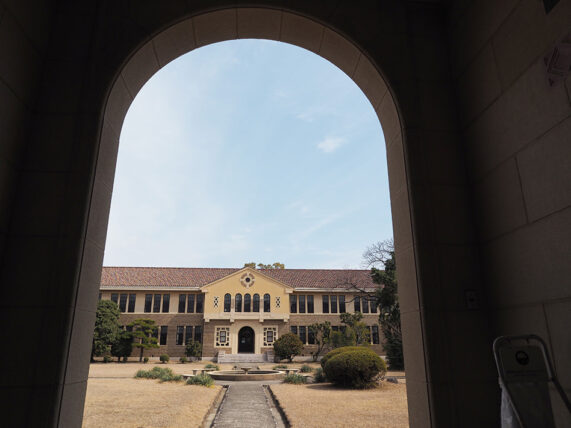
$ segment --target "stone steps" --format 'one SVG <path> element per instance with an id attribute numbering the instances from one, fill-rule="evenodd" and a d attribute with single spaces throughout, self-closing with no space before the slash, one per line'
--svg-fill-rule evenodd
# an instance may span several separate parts
<path id="1" fill-rule="evenodd" d="M 217 363 L 258 363 L 269 362 L 267 353 L 265 354 L 227 354 L 219 351 L 217 358 Z M 271 361 L 273 362 L 273 357 Z"/>

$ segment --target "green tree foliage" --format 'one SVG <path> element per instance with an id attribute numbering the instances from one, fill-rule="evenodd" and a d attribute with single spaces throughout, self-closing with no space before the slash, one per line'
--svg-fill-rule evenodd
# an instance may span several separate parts
<path id="1" fill-rule="evenodd" d="M 134 341 L 133 346 L 140 349 L 140 354 L 139 361 L 141 362 L 143 358 L 143 353 L 145 349 L 159 348 L 158 340 L 155 336 L 155 334 L 157 327 L 154 320 L 148 319 L 137 319 L 128 325 L 133 328 L 132 333 Z"/>
<path id="2" fill-rule="evenodd" d="M 317 361 L 318 358 L 321 354 L 326 348 L 330 347 L 330 336 L 332 331 L 331 327 L 331 323 L 328 321 L 321 323 L 315 323 L 309 326 L 309 331 L 313 333 L 317 347 L 316 351 L 312 353 L 313 361 Z"/>
<path id="3" fill-rule="evenodd" d="M 190 339 L 186 345 L 185 350 L 185 355 L 190 358 L 191 357 L 200 357 L 202 354 L 202 345 L 200 342 Z"/>
<path id="4" fill-rule="evenodd" d="M 364 315 L 360 312 L 356 312 L 352 314 L 350 313 L 344 313 L 340 314 L 340 318 L 342 323 L 346 325 L 345 333 L 344 333 L 346 337 L 354 334 L 355 340 L 355 345 L 365 345 L 370 343 L 370 337 L 369 328 L 362 320 Z"/>
<path id="5" fill-rule="evenodd" d="M 268 264 L 258 263 L 257 266 L 255 262 L 249 262 L 251 263 L 246 263 L 245 262 L 244 267 L 249 267 L 255 269 L 256 267 L 259 269 L 284 269 L 285 267 L 284 263 L 276 262 L 272 264 Z"/>
<path id="6" fill-rule="evenodd" d="M 346 329 L 339 331 L 332 331 L 330 335 L 330 339 L 329 339 L 331 347 L 335 349 L 341 347 L 354 346 L 356 345 L 355 332 L 351 329 Z"/>
<path id="7" fill-rule="evenodd" d="M 120 314 L 120 312 L 117 304 L 109 300 L 100 300 L 97 307 L 95 325 L 93 337 L 91 359 L 95 356 L 101 356 L 107 354 L 111 351 L 112 344 L 116 341 L 120 331 L 118 321 Z"/>
<path id="8" fill-rule="evenodd" d="M 126 331 L 120 331 L 119 335 L 111 347 L 111 354 L 115 357 L 117 357 L 119 362 L 124 356 L 126 358 L 130 356 L 132 352 L 133 348 L 133 337 L 131 333 Z"/>
<path id="9" fill-rule="evenodd" d="M 384 339 L 383 346 L 391 369 L 396 370 L 402 370 L 404 366 L 400 312 L 400 308 L 398 298 L 398 289 L 396 275 L 396 264 L 394 248 L 391 241 L 386 241 L 377 245 L 381 245 L 384 249 L 377 258 L 381 260 L 384 266 L 383 270 L 373 267 L 371 273 L 373 282 L 380 285 L 375 294 L 375 298 L 380 311 L 379 318 Z"/>
<path id="10" fill-rule="evenodd" d="M 289 363 L 293 361 L 293 357 L 300 354 L 303 350 L 303 344 L 297 335 L 290 333 L 286 333 L 276 340 L 273 345 L 275 354 L 277 355 L 280 360 L 284 359 L 288 359 Z"/>

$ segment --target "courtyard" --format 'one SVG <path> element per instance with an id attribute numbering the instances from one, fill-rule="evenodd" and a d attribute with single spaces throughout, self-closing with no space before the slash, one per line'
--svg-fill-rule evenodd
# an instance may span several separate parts
<path id="1" fill-rule="evenodd" d="M 206 362 L 195 362 L 186 364 L 172 363 L 165 365 L 154 361 L 147 363 L 92 363 L 90 368 L 83 422 L 83 427 L 195 427 L 200 426 L 221 393 L 222 386 L 217 384 L 210 388 L 175 382 L 161 383 L 155 380 L 133 379 L 138 370 L 148 370 L 154 367 L 167 367 L 177 374 L 192 373 L 193 369 L 203 369 Z M 377 426 L 408 427 L 408 416 L 405 383 L 394 384 L 386 382 L 380 388 L 365 390 L 350 390 L 334 388 L 328 383 L 320 384 L 291 385 L 272 382 L 270 387 L 292 427 L 336 427 L 353 426 L 357 420 L 359 426 L 368 427 Z M 221 370 L 230 370 L 234 364 L 219 364 Z M 275 364 L 260 364 L 261 369 L 271 369 Z M 404 376 L 403 372 L 389 372 L 388 376 Z M 287 368 L 300 368 L 302 364 L 290 364 Z M 310 363 L 311 368 L 317 368 L 320 364 Z"/>

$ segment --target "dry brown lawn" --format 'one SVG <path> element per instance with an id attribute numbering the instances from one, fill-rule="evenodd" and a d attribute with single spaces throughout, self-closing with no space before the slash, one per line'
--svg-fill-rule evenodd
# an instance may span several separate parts
<path id="1" fill-rule="evenodd" d="M 311 427 L 409 427 L 406 392 L 406 385 L 388 383 L 384 382 L 382 387 L 366 390 L 351 390 L 335 388 L 329 384 L 316 384 L 302 385 L 280 384 L 270 386 L 291 423 L 294 428 Z"/>
<path id="2" fill-rule="evenodd" d="M 215 386 L 210 388 L 179 383 L 160 383 L 156 380 L 132 379 L 138 369 L 151 369 L 156 364 L 111 364 L 92 364 L 90 368 L 90 377 L 88 382 L 83 424 L 83 428 L 140 427 L 196 427 L 200 425 L 221 387 Z M 175 373 L 184 373 L 193 368 L 202 368 L 204 364 L 169 364 L 160 366 L 172 368 Z"/>

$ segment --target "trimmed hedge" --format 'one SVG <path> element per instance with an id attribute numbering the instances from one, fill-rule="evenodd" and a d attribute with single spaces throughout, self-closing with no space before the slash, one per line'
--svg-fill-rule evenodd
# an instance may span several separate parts
<path id="1" fill-rule="evenodd" d="M 347 347 L 342 347 L 334 349 L 322 357 L 321 364 L 322 368 L 325 368 L 325 365 L 328 360 L 333 357 L 341 353 L 354 350 L 361 350 L 369 352 L 375 355 L 377 354 L 369 348 L 361 346 L 345 346 Z"/>
<path id="2" fill-rule="evenodd" d="M 283 381 L 284 383 L 297 384 L 303 384 L 307 383 L 307 379 L 305 376 L 298 374 L 289 374 L 284 377 Z"/>
<path id="3" fill-rule="evenodd" d="M 375 377 L 380 373 L 386 372 L 386 364 L 377 354 L 365 348 L 364 349 L 350 350 L 345 351 L 331 357 L 327 361 L 324 368 L 325 374 L 328 380 L 342 387 L 359 388 L 365 388 L 371 385 Z"/>

